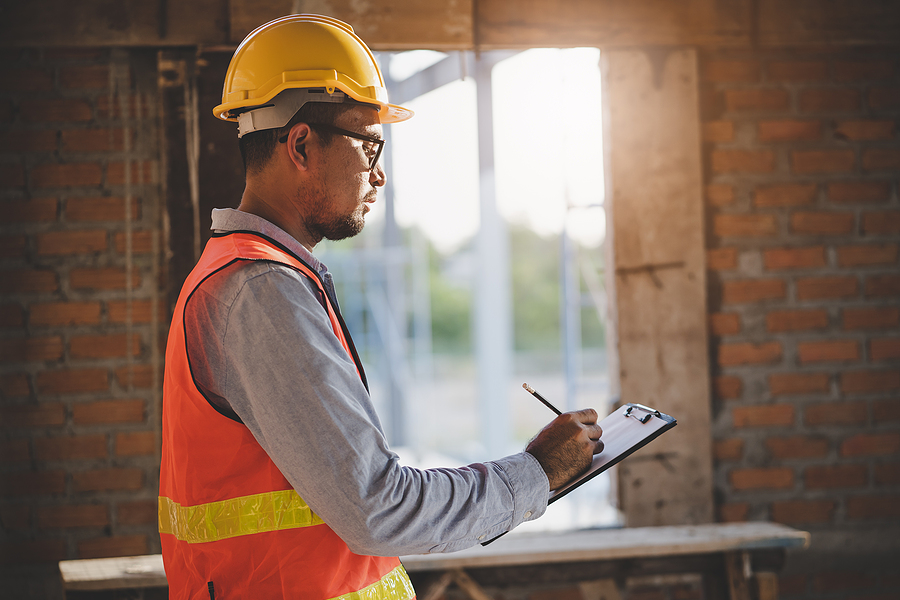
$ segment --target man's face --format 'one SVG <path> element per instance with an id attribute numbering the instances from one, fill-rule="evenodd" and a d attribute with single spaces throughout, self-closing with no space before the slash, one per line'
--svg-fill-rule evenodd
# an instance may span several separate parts
<path id="1" fill-rule="evenodd" d="M 379 163 L 374 170 L 369 170 L 370 148 L 372 144 L 335 133 L 330 143 L 321 143 L 321 132 L 315 132 L 319 139 L 318 159 L 315 163 L 316 183 L 315 189 L 308 189 L 302 202 L 305 210 L 307 231 L 319 239 L 339 240 L 354 236 L 361 232 L 365 223 L 365 215 L 377 198 L 377 188 L 385 184 L 385 175 Z M 339 128 L 369 136 L 382 138 L 382 129 L 375 110 L 362 107 L 356 107 L 341 114 L 334 125 Z"/>

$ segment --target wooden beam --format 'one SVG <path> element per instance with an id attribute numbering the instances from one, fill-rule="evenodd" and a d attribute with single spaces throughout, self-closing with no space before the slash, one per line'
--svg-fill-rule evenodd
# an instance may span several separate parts
<path id="1" fill-rule="evenodd" d="M 697 62 L 695 50 L 669 50 L 612 50 L 601 54 L 604 69 L 605 133 L 608 221 L 615 271 L 614 287 L 622 401 L 647 404 L 675 417 L 680 426 L 623 462 L 619 468 L 620 505 L 629 526 L 668 525 L 711 522 L 713 516 L 710 404 L 705 265 Z"/>

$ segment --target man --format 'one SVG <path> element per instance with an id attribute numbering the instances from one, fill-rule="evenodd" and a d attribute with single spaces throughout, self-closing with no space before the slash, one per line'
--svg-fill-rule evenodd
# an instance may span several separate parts
<path id="1" fill-rule="evenodd" d="M 521 454 L 462 468 L 421 471 L 401 466 L 387 444 L 368 394 L 364 371 L 338 310 L 330 274 L 311 252 L 321 239 L 342 239 L 357 234 L 386 177 L 378 162 L 383 145 L 381 123 L 409 119 L 409 110 L 387 104 L 382 78 L 370 52 L 347 24 L 315 15 L 295 15 L 271 22 L 251 33 L 234 54 L 217 115 L 238 121 L 240 144 L 246 167 L 246 186 L 238 210 L 214 210 L 212 239 L 185 284 L 177 304 L 167 344 L 160 493 L 160 533 L 172 598 L 361 598 L 408 599 L 416 595 L 397 557 L 402 554 L 455 551 L 491 538 L 544 513 L 549 493 L 585 469 L 602 446 L 594 410 L 568 413 L 552 421 Z"/>

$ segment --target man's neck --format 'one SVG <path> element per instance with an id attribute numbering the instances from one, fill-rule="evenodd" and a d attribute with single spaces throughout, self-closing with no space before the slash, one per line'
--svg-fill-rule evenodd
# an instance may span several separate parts
<path id="1" fill-rule="evenodd" d="M 268 221 L 279 227 L 296 240 L 311 253 L 319 240 L 313 240 L 303 225 L 299 221 L 296 214 L 292 215 L 284 211 L 285 207 L 289 211 L 294 208 L 287 198 L 282 198 L 278 201 L 273 201 L 274 196 L 265 196 L 255 193 L 248 182 L 240 203 L 237 210 L 255 215 Z"/>

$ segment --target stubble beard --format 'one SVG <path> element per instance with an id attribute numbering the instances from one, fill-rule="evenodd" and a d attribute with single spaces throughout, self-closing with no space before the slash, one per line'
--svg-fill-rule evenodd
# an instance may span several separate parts
<path id="1" fill-rule="evenodd" d="M 368 210 L 367 202 L 361 202 L 351 213 L 344 215 L 328 215 L 328 206 L 329 200 L 322 194 L 316 196 L 316 201 L 312 202 L 312 210 L 307 213 L 309 217 L 306 224 L 307 230 L 319 240 L 323 239 L 337 241 L 356 236 L 363 230 L 365 223 L 365 215 Z M 366 196 L 365 200 L 374 200 L 375 191 Z"/>

